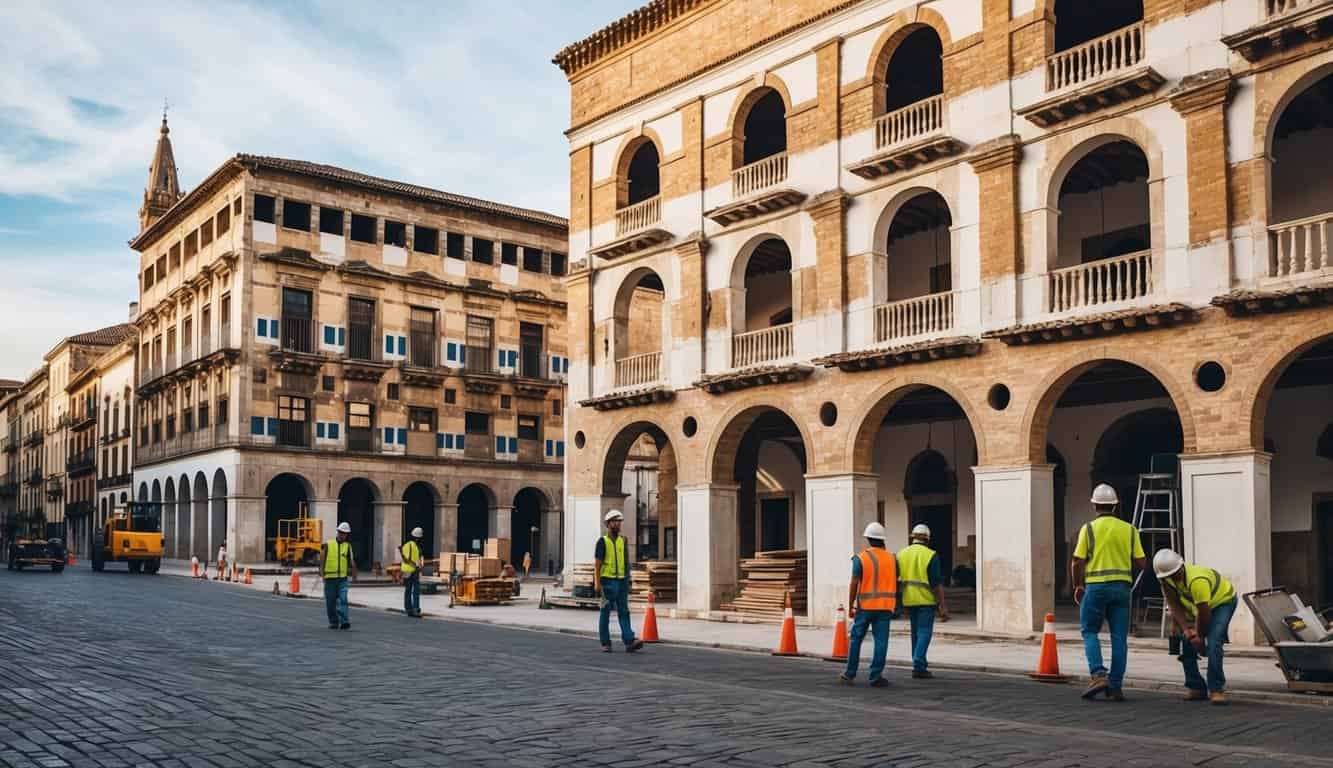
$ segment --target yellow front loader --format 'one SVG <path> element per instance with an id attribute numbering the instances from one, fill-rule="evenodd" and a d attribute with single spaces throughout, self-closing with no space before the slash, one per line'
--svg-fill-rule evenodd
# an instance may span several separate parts
<path id="1" fill-rule="evenodd" d="M 158 502 L 130 502 L 126 506 L 116 508 L 100 530 L 96 532 L 92 555 L 92 567 L 94 571 L 102 571 L 107 562 L 126 562 L 130 572 L 156 574 L 160 567 L 164 545 L 161 523 L 162 504 Z"/>

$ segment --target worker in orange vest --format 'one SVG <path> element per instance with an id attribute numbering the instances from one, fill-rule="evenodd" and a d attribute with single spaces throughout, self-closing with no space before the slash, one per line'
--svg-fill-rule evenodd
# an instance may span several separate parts
<path id="1" fill-rule="evenodd" d="M 896 557 L 885 548 L 886 533 L 883 525 L 872 521 L 864 531 L 868 547 L 852 559 L 852 570 L 848 593 L 849 613 L 853 619 L 846 668 L 839 678 L 843 684 L 853 684 L 859 662 L 862 642 L 868 630 L 873 633 L 873 654 L 868 674 L 871 687 L 885 687 L 889 684 L 882 676 L 887 656 L 890 620 L 896 610 L 898 586 Z"/>

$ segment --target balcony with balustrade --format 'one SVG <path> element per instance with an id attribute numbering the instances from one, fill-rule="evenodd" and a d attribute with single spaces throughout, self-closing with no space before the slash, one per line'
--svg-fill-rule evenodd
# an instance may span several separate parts
<path id="1" fill-rule="evenodd" d="M 1306 43 L 1326 38 L 1333 33 L 1333 4 L 1325 0 L 1255 0 L 1262 3 L 1260 21 L 1246 30 L 1223 37 L 1222 42 L 1250 62 L 1258 62 L 1275 53 Z"/>
<path id="2" fill-rule="evenodd" d="M 793 332 L 793 323 L 786 323 L 766 328 L 733 334 L 731 346 L 731 368 L 740 369 L 766 365 L 777 365 L 791 361 L 794 355 Z"/>
<path id="3" fill-rule="evenodd" d="M 733 170 L 731 176 L 731 194 L 733 202 L 710 210 L 705 215 L 720 225 L 725 226 L 794 206 L 805 200 L 806 195 L 787 186 L 789 163 L 789 155 L 785 151 L 761 159 Z"/>
<path id="4" fill-rule="evenodd" d="M 848 166 L 847 170 L 865 179 L 875 179 L 961 153 L 964 148 L 962 143 L 947 133 L 947 102 L 941 93 L 880 115 L 873 123 L 875 152 L 870 157 Z"/>
<path id="5" fill-rule="evenodd" d="M 1019 110 L 1019 114 L 1038 126 L 1049 127 L 1069 119 L 1153 93 L 1165 82 L 1165 78 L 1147 64 L 1146 26 L 1141 18 L 1135 22 L 1046 56 L 1044 71 L 1046 98 Z M 1057 26 L 1057 39 L 1061 33 Z"/>
<path id="6" fill-rule="evenodd" d="M 661 383 L 663 379 L 662 356 L 660 350 L 620 358 L 615 361 L 614 388 L 622 389 L 646 388 Z"/>
<path id="7" fill-rule="evenodd" d="M 635 203 L 627 205 L 617 210 L 615 216 L 615 235 L 612 241 L 589 250 L 590 255 L 605 259 L 613 259 L 653 247 L 671 240 L 672 234 L 660 226 L 662 219 L 662 198 L 660 194 Z"/>
<path id="8" fill-rule="evenodd" d="M 1328 239 L 1333 233 L 1333 212 L 1269 225 L 1269 259 L 1267 277 L 1270 282 L 1308 282 L 1312 280 L 1333 278 L 1333 250 L 1329 245 Z"/>

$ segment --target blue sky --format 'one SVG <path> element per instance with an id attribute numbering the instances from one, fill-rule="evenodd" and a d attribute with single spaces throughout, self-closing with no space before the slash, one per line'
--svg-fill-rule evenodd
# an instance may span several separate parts
<path id="1" fill-rule="evenodd" d="M 642 0 L 447 0 L 417 3 L 240 3 L 194 2 L 78 3 L 0 2 L 0 29 L 6 30 L 0 50 L 0 378 L 23 378 L 40 364 L 42 355 L 64 336 L 125 320 L 127 304 L 136 298 L 136 255 L 125 245 L 133 235 L 164 98 L 169 100 L 171 133 L 182 185 L 187 191 L 236 151 L 308 159 L 561 214 L 567 213 L 568 89 L 563 74 L 549 61 L 554 52 L 640 5 Z"/>

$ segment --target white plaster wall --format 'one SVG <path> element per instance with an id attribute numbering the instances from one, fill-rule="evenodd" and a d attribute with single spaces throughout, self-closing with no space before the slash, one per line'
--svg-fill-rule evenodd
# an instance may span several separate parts
<path id="1" fill-rule="evenodd" d="M 683 144 L 683 119 L 680 112 L 676 111 L 650 122 L 645 125 L 654 131 L 661 142 L 660 152 L 662 157 L 668 157 L 681 151 Z"/>
<path id="2" fill-rule="evenodd" d="M 805 478 L 799 461 L 789 448 L 769 441 L 760 444 L 758 466 L 756 474 L 756 493 L 760 496 L 767 494 L 782 494 L 790 496 L 794 518 L 792 532 L 793 548 L 805 549 L 807 540 L 806 533 Z M 757 498 L 755 508 L 749 512 L 754 518 L 756 537 L 762 528 Z"/>
<path id="3" fill-rule="evenodd" d="M 1271 503 L 1272 527 L 1273 531 L 1306 531 L 1312 528 L 1312 493 L 1333 494 L 1333 461 L 1316 456 L 1315 449 L 1319 436 L 1333 421 L 1333 384 L 1276 390 L 1270 405 L 1265 424 L 1266 437 L 1271 438 L 1276 448 L 1271 465 Z"/>
<path id="4" fill-rule="evenodd" d="M 1146 183 L 1139 181 L 1121 183 L 1095 191 L 1068 195 L 1060 198 L 1058 249 L 1052 265 L 1055 269 L 1081 264 L 1082 242 L 1086 238 L 1132 226 L 1149 223 L 1149 193 Z"/>
<path id="5" fill-rule="evenodd" d="M 791 102 L 788 107 L 799 105 L 816 98 L 818 94 L 817 63 L 815 55 L 811 53 L 778 68 L 773 72 L 786 84 Z"/>
<path id="6" fill-rule="evenodd" d="M 1333 144 L 1333 129 L 1322 129 L 1292 134 L 1275 147 L 1272 168 L 1272 197 L 1271 222 L 1278 223 L 1333 212 L 1333 186 L 1326 182 L 1333 174 L 1333 158 L 1329 151 Z"/>

